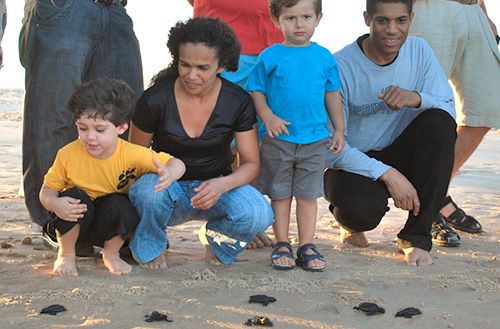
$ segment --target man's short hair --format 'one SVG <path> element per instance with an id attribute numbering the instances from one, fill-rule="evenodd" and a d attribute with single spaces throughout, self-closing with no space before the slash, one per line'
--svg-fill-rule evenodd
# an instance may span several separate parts
<path id="1" fill-rule="evenodd" d="M 407 8 L 408 9 L 408 13 L 411 14 L 412 12 L 413 5 L 413 1 L 411 0 L 367 0 L 366 3 L 366 10 L 370 16 L 374 13 L 375 7 L 377 3 L 400 3 L 404 4 Z"/>
<path id="2" fill-rule="evenodd" d="M 66 104 L 67 109 L 72 113 L 75 121 L 83 115 L 87 116 L 94 119 L 98 118 L 112 122 L 116 126 L 130 122 L 135 105 L 134 98 L 135 93 L 124 81 L 113 79 L 103 79 L 101 78 L 89 81 L 81 85 L 75 87 L 71 95 Z"/>
<path id="3" fill-rule="evenodd" d="M 279 18 L 281 10 L 284 7 L 289 8 L 295 6 L 300 0 L 269 0 L 269 4 L 270 14 L 272 18 L 277 19 Z M 314 0 L 314 8 L 316 15 L 319 15 L 322 11 L 322 0 Z"/>

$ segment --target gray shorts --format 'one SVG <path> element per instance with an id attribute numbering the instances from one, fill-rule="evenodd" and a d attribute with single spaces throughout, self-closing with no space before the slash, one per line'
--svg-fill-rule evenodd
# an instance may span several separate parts
<path id="1" fill-rule="evenodd" d="M 261 150 L 261 163 L 260 174 L 256 181 L 256 187 L 264 194 L 268 195 L 271 200 L 280 200 L 294 197 L 305 200 L 315 200 L 323 195 L 323 174 L 326 166 L 327 138 L 310 144 L 296 144 L 265 136 L 262 141 Z"/>

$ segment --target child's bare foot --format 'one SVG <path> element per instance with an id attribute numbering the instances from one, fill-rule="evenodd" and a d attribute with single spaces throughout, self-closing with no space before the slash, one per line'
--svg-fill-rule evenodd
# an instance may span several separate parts
<path id="1" fill-rule="evenodd" d="M 433 262 L 432 258 L 429 252 L 419 248 L 415 247 L 408 247 L 410 248 L 405 248 L 401 249 L 402 251 L 405 255 L 405 260 L 408 265 L 413 266 L 427 266 L 432 264 Z"/>
<path id="2" fill-rule="evenodd" d="M 121 275 L 130 273 L 133 267 L 120 258 L 119 253 L 109 253 L 104 250 L 102 252 L 102 256 L 103 262 L 105 266 L 109 271 L 111 273 L 115 275 Z"/>
<path id="3" fill-rule="evenodd" d="M 140 264 L 141 267 L 149 269 L 158 270 L 163 269 L 167 269 L 168 267 L 167 263 L 163 254 L 163 252 L 161 255 L 149 262 L 148 263 Z"/>
<path id="4" fill-rule="evenodd" d="M 70 255 L 64 255 L 58 254 L 58 256 L 54 264 L 53 270 L 53 274 L 57 276 L 70 277 L 74 277 L 78 276 L 78 273 L 76 267 L 76 257 L 74 254 Z"/>
<path id="5" fill-rule="evenodd" d="M 206 251 L 206 263 L 213 265 L 224 265 L 218 259 L 211 249 L 209 245 L 205 245 Z"/>
<path id="6" fill-rule="evenodd" d="M 352 232 L 340 227 L 340 242 L 350 244 L 354 246 L 364 248 L 368 246 L 368 242 L 363 232 Z"/>

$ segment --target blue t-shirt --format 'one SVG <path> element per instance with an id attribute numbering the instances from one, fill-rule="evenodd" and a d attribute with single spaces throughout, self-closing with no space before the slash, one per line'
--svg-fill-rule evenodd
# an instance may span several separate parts
<path id="1" fill-rule="evenodd" d="M 276 44 L 266 49 L 259 55 L 259 59 L 248 80 L 247 90 L 251 92 L 257 91 L 267 96 L 267 102 L 273 113 L 282 119 L 292 123 L 287 127 L 289 135 L 281 134 L 275 138 L 298 144 L 309 144 L 320 140 L 329 136 L 327 125 L 329 119 L 325 105 L 325 96 L 326 92 L 339 90 L 341 86 L 337 64 L 332 54 L 325 48 L 313 42 L 307 47 L 292 47 Z M 259 119 L 259 135 L 263 137 L 266 133 L 264 124 Z"/>

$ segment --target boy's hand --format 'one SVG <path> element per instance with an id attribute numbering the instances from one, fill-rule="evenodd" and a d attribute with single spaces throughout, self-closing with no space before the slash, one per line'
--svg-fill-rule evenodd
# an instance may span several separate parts
<path id="1" fill-rule="evenodd" d="M 172 178 L 173 176 L 169 168 L 162 164 L 158 159 L 154 158 L 153 157 L 153 162 L 156 166 L 157 168 L 157 172 L 159 176 L 159 182 L 155 187 L 155 192 L 158 192 L 170 186 L 174 180 Z"/>
<path id="2" fill-rule="evenodd" d="M 291 123 L 280 118 L 274 114 L 271 113 L 268 118 L 264 119 L 263 119 L 266 129 L 267 135 L 272 138 L 273 138 L 282 134 L 283 133 L 287 135 L 289 134 L 287 128 L 285 127 L 291 124 Z"/>
<path id="3" fill-rule="evenodd" d="M 331 150 L 333 154 L 337 154 L 341 152 L 344 148 L 345 142 L 344 133 L 340 131 L 335 131 L 335 132 L 332 139 L 332 143 L 330 149 Z"/>
<path id="4" fill-rule="evenodd" d="M 377 95 L 377 97 L 383 100 L 391 109 L 396 110 L 400 110 L 404 107 L 418 108 L 421 104 L 421 100 L 420 96 L 417 92 L 413 91 L 409 91 L 392 85 L 392 86 L 387 87 L 385 91 Z"/>
<path id="5" fill-rule="evenodd" d="M 85 215 L 84 214 L 87 210 L 87 205 L 83 203 L 78 199 L 73 198 L 64 196 L 66 197 L 59 197 L 55 199 L 52 207 L 52 211 L 56 214 L 58 218 L 68 221 L 72 222 L 76 222 Z"/>
<path id="6" fill-rule="evenodd" d="M 206 210 L 211 208 L 218 201 L 221 196 L 225 191 L 225 187 L 222 178 L 214 178 L 204 182 L 194 189 L 196 195 L 191 198 L 191 203 L 193 208 L 197 209 Z"/>

